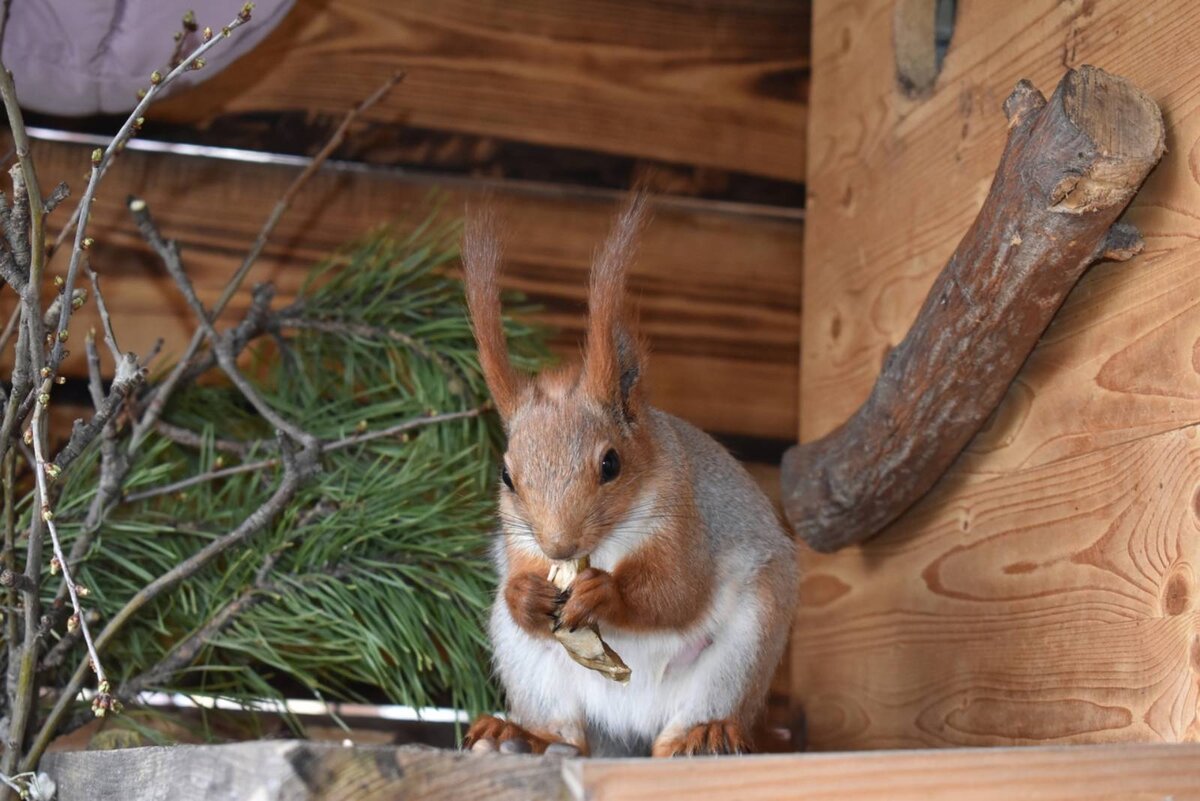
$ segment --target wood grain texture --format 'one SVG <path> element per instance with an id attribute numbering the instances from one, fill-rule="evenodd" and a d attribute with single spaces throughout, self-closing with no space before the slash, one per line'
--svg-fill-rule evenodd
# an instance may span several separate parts
<path id="1" fill-rule="evenodd" d="M 655 212 L 630 283 L 640 308 L 642 328 L 651 341 L 650 389 L 655 403 L 709 430 L 771 438 L 789 437 L 797 416 L 798 323 L 802 225 L 713 212 L 662 209 Z M 210 304 L 239 263 L 269 209 L 295 175 L 295 168 L 232 163 L 180 156 L 151 155 L 129 151 L 124 154 L 106 181 L 93 212 L 94 264 L 102 276 L 122 348 L 144 353 L 158 336 L 166 338 L 168 353 L 181 351 L 192 329 L 191 317 L 164 271 L 138 237 L 123 202 L 129 192 L 147 199 L 165 235 L 178 239 L 201 300 Z M 524 292 L 545 308 L 538 318 L 562 330 L 554 345 L 564 355 L 577 355 L 584 320 L 587 273 L 593 251 L 606 233 L 617 203 L 499 191 L 494 198 L 506 227 L 506 285 Z M 287 216 L 225 319 L 233 320 L 245 310 L 251 284 L 270 279 L 279 286 L 278 305 L 292 296 L 315 261 L 379 224 L 414 225 L 428 213 L 431 188 L 387 174 L 325 171 L 312 181 Z M 47 181 L 78 178 L 89 149 L 38 141 L 33 152 Z M 483 193 L 460 187 L 440 192 L 443 215 L 460 216 L 468 200 L 480 201 Z M 98 321 L 90 302 L 76 315 L 72 333 L 80 336 Z M 67 373 L 84 375 L 81 346 L 68 359 Z M 50 265 L 50 274 L 63 270 L 63 253 Z M 51 226 L 61 225 L 67 214 L 59 211 L 50 218 Z"/>
<path id="2" fill-rule="evenodd" d="M 1200 747 L 1191 744 L 1072 748 L 970 749 L 863 754 L 811 754 L 795 756 L 648 761 L 580 760 L 563 765 L 572 799 L 594 801 L 691 801 L 695 798 L 764 801 L 786 798 L 798 801 L 1004 801 L 1019 799 L 1031 801 L 1179 801 L 1200 799 Z"/>
<path id="3" fill-rule="evenodd" d="M 735 170 L 803 181 L 809 4 L 803 0 L 699 1 L 582 0 L 569 3 L 538 0 L 472 2 L 468 0 L 311 0 L 301 3 L 259 47 L 216 78 L 163 104 L 154 115 L 169 121 L 208 124 L 222 115 L 298 110 L 336 115 L 399 66 L 410 73 L 404 89 L 372 113 L 372 118 L 416 126 Z"/>
<path id="4" fill-rule="evenodd" d="M 41 767 L 58 783 L 58 801 L 335 801 L 436 801 L 452 797 L 493 799 L 497 801 L 556 801 L 561 795 L 560 763 L 551 758 L 506 757 L 458 753 L 420 748 L 356 747 L 289 741 L 265 741 L 229 745 L 140 748 L 109 751 L 62 752 L 47 754 Z"/>
<path id="5" fill-rule="evenodd" d="M 996 477 L 951 475 L 905 517 L 870 545 L 824 558 L 810 553 L 801 585 L 801 603 L 793 636 L 793 687 L 806 711 L 810 744 L 819 749 L 1196 740 L 1200 729 L 1200 428 L 1190 427 L 1036 468 Z"/>
<path id="6" fill-rule="evenodd" d="M 812 748 L 1198 740 L 1200 628 L 1194 591 L 1200 544 L 1196 424 L 1200 419 L 1200 377 L 1195 356 L 1200 330 L 1195 222 L 1200 206 L 1195 153 L 1200 137 L 1200 6 L 1183 2 L 959 3 L 955 35 L 931 95 L 912 101 L 897 89 L 891 56 L 891 1 L 815 5 L 814 68 L 802 357 L 801 438 L 812 439 L 832 430 L 865 399 L 887 353 L 907 331 L 939 269 L 982 205 L 1004 137 L 1000 104 L 1018 78 L 1053 85 L 1067 68 L 1090 62 L 1127 77 L 1162 105 L 1167 125 L 1167 153 L 1125 217 L 1144 233 L 1147 250 L 1129 263 L 1100 265 L 1081 279 L 991 420 L 928 497 L 870 544 L 827 558 L 808 553 L 792 661 L 794 694 L 805 705 Z"/>

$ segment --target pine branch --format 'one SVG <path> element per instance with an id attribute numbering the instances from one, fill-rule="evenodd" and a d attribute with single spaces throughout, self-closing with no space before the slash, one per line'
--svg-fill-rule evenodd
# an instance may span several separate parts
<path id="1" fill-rule="evenodd" d="M 282 479 L 273 494 L 235 529 L 197 552 L 138 591 L 107 624 L 96 639 L 97 650 L 103 649 L 140 609 L 205 567 L 217 557 L 240 545 L 267 525 L 290 503 L 302 483 L 316 473 L 318 452 L 314 446 L 307 446 L 298 453 L 292 451 L 287 439 L 281 435 L 279 445 L 284 469 Z M 57 730 L 60 720 L 81 689 L 88 669 L 88 662 L 84 661 L 78 667 L 58 697 L 22 762 L 26 771 L 35 766 Z M 102 708 L 113 701 L 112 697 L 102 698 L 99 694 L 92 706 Z"/>

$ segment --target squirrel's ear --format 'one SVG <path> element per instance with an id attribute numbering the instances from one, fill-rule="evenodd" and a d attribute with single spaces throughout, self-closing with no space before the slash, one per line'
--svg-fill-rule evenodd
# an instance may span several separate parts
<path id="1" fill-rule="evenodd" d="M 635 255 L 638 236 L 644 224 L 646 212 L 646 196 L 641 192 L 634 194 L 620 215 L 592 266 L 589 299 L 589 317 L 584 372 L 584 384 L 588 394 L 611 409 L 621 422 L 630 423 L 637 416 L 642 402 L 641 375 L 645 358 L 644 349 L 633 332 L 632 321 L 624 303 L 625 275 Z"/>
<path id="2" fill-rule="evenodd" d="M 468 212 L 462 247 L 462 261 L 464 270 L 466 293 L 472 326 L 477 344 L 481 368 L 497 409 L 503 419 L 508 420 L 516 410 L 525 380 L 516 373 L 510 362 L 503 326 L 499 288 L 497 281 L 501 260 L 501 246 L 495 230 L 494 215 L 489 207 L 477 213 Z"/>

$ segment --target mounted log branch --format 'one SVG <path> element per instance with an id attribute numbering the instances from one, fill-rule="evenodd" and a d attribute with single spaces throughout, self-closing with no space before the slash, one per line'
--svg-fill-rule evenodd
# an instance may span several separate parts
<path id="1" fill-rule="evenodd" d="M 1124 260 L 1141 251 L 1143 241 L 1133 226 L 1115 222 L 1164 152 L 1164 124 L 1157 104 L 1127 80 L 1086 65 L 1065 75 L 1049 102 L 1029 81 L 1021 80 L 1004 104 L 1010 131 L 995 178 L 980 213 L 932 287 L 909 333 L 889 355 L 868 399 L 848 421 L 821 439 L 794 447 L 784 456 L 782 479 L 786 513 L 798 535 L 817 551 L 829 552 L 871 538 L 911 506 L 932 487 L 991 414 L 1073 286 L 1089 265 L 1101 259 Z"/>

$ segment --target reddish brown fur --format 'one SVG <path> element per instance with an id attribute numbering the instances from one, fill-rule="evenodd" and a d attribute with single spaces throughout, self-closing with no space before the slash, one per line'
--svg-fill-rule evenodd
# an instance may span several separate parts
<path id="1" fill-rule="evenodd" d="M 501 261 L 501 247 L 495 232 L 494 218 L 490 210 L 469 216 L 463 240 L 462 256 L 468 305 L 478 349 L 480 365 L 496 406 L 502 417 L 507 418 L 517 408 L 524 383 L 513 370 L 509 358 L 503 323 L 497 278 Z"/>
<path id="2" fill-rule="evenodd" d="M 505 601 L 515 622 L 531 635 L 548 638 L 552 636 L 551 630 L 552 620 L 558 604 L 560 591 L 548 581 L 549 564 L 547 560 L 516 549 L 509 544 L 508 549 L 509 577 L 503 591 Z"/>
<path id="3" fill-rule="evenodd" d="M 712 587 L 712 564 L 707 560 L 694 558 L 700 547 L 697 541 L 698 526 L 694 508 L 688 503 L 654 538 L 637 552 L 636 556 L 619 564 L 614 574 L 592 568 L 581 572 L 574 583 L 562 614 L 563 624 L 573 627 L 593 623 L 607 624 L 632 631 L 647 631 L 657 629 L 683 629 L 695 622 L 708 610 Z"/>
<path id="4" fill-rule="evenodd" d="M 628 512 L 640 492 L 661 470 L 651 432 L 644 426 L 624 422 L 586 394 L 587 388 L 575 380 L 579 373 L 569 368 L 539 375 L 527 402 L 518 413 L 519 423 L 512 427 L 506 460 L 516 491 L 501 493 L 501 510 L 506 516 L 528 522 L 540 546 L 556 558 L 568 558 L 571 552 L 587 553 L 595 549 L 610 527 Z M 539 473 L 545 482 L 568 475 L 581 468 L 583 475 L 566 488 L 567 496 L 537 491 L 529 485 L 530 473 Z M 601 486 L 598 473 L 603 452 L 611 447 L 618 451 L 623 468 L 615 480 Z M 576 464 L 573 452 L 563 443 L 547 439 L 547 432 L 567 432 L 583 444 L 585 465 Z"/>
<path id="5" fill-rule="evenodd" d="M 620 404 L 623 400 L 634 401 L 638 398 L 624 399 L 619 396 L 623 373 L 632 367 L 639 372 L 644 358 L 643 347 L 632 333 L 631 320 L 625 305 L 625 275 L 636 254 L 636 240 L 645 222 L 647 198 L 642 194 L 635 194 L 619 217 L 591 270 L 591 284 L 589 292 L 589 315 L 584 377 L 588 394 L 603 405 Z M 640 395 L 640 383 L 635 383 L 632 388 L 635 395 Z"/>
<path id="6" fill-rule="evenodd" d="M 708 755 L 743 754 L 751 751 L 751 746 L 740 723 L 732 720 L 717 720 L 700 724 L 677 736 L 661 739 L 653 745 L 652 756 L 661 757 Z"/>
<path id="7" fill-rule="evenodd" d="M 542 755 L 551 744 L 568 741 L 557 738 L 548 732 L 527 729 L 510 722 L 488 715 L 483 715 L 473 722 L 464 738 L 464 747 L 469 749 L 478 742 L 488 740 L 497 745 L 510 740 L 523 740 L 530 745 L 530 753 Z M 587 756 L 587 747 L 585 742 L 568 742 L 580 750 L 581 755 Z"/>

